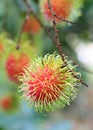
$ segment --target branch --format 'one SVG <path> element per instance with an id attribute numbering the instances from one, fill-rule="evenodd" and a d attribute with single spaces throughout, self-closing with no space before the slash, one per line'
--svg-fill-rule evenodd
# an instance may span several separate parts
<path id="1" fill-rule="evenodd" d="M 53 21 L 52 21 L 55 35 L 55 41 L 57 49 L 58 49 L 61 56 L 62 60 L 66 66 L 65 57 L 63 51 L 61 47 L 61 44 L 59 40 L 58 31 L 56 26 L 55 15 L 55 14 L 51 6 L 50 0 L 48 0 L 49 9 L 50 9 L 52 16 Z"/>
<path id="2" fill-rule="evenodd" d="M 54 13 L 54 17 L 58 18 L 59 20 L 70 24 L 76 24 L 73 22 L 68 20 L 58 16 L 55 14 Z"/>
<path id="3" fill-rule="evenodd" d="M 51 5 L 50 0 L 47 0 L 50 11 L 51 11 L 53 21 L 52 19 L 52 21 L 54 29 L 55 34 L 55 38 L 56 46 L 58 49 L 63 61 L 68 68 L 68 70 L 72 73 L 73 77 L 74 77 L 80 81 L 84 86 L 88 87 L 86 83 L 84 83 L 82 79 L 81 79 L 76 75 L 74 74 L 72 70 L 68 67 L 66 60 L 65 62 L 65 57 L 61 47 L 61 43 L 60 42 L 57 28 L 56 24 L 55 17 L 56 16 Z"/>
<path id="4" fill-rule="evenodd" d="M 44 30 L 47 35 L 53 42 L 53 44 L 54 42 L 59 52 L 63 62 L 64 62 L 64 65 L 62 67 L 68 66 L 66 60 L 65 62 L 65 57 L 63 49 L 61 48 L 61 44 L 59 40 L 58 31 L 56 26 L 56 22 L 54 18 L 55 17 L 55 13 L 54 13 L 52 8 L 51 5 L 50 0 L 48 0 L 49 8 L 52 14 L 53 20 L 53 26 L 55 34 L 55 37 L 52 37 L 49 32 L 49 30 L 47 30 L 47 29 L 42 23 L 31 7 L 27 0 L 23 0 L 27 6 L 29 10 L 29 13 L 32 13 L 33 15 L 39 23 L 40 25 Z M 79 79 L 80 82 L 85 86 L 88 87 L 87 84 L 86 84 L 80 79 L 79 78 L 78 76 L 77 78 L 77 76 L 73 74 L 72 70 L 69 69 L 71 68 L 68 68 L 71 73 L 72 71 L 72 74 L 75 78 Z"/>
<path id="5" fill-rule="evenodd" d="M 52 36 L 49 32 L 49 30 L 45 27 L 37 16 L 34 11 L 31 7 L 27 0 L 23 0 L 27 6 L 30 14 L 31 12 L 33 15 L 39 23 L 40 25 L 44 30 L 47 35 L 53 42 L 53 44 L 54 42 L 60 54 L 62 59 L 64 62 L 65 63 L 64 52 L 61 47 L 61 44 L 57 44 L 56 42 L 56 38 L 52 37 Z M 67 64 L 63 65 L 65 66 Z"/>

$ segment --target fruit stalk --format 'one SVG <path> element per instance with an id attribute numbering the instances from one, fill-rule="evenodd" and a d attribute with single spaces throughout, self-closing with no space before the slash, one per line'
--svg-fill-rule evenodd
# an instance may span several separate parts
<path id="1" fill-rule="evenodd" d="M 52 16 L 52 21 L 55 35 L 55 40 L 56 46 L 58 49 L 61 56 L 63 63 L 64 61 L 64 66 L 61 67 L 67 66 L 69 71 L 72 72 L 73 77 L 76 77 L 74 78 L 79 79 L 79 77 L 77 77 L 69 67 L 68 68 L 67 61 L 66 62 L 65 58 L 61 45 L 59 38 L 58 31 L 56 24 L 55 17 L 55 12 L 54 12 L 52 7 L 51 4 L 50 0 L 47 0 L 49 9 L 50 9 Z M 80 81 L 84 86 L 88 87 L 87 84 L 82 81 L 82 79 L 80 79 Z"/>
<path id="2" fill-rule="evenodd" d="M 53 25 L 55 33 L 55 37 L 52 37 L 49 32 L 46 28 L 42 23 L 35 13 L 32 9 L 30 5 L 27 0 L 23 0 L 27 6 L 29 10 L 29 14 L 32 13 L 33 15 L 40 24 L 40 25 L 44 30 L 47 35 L 53 42 L 53 44 L 54 42 L 60 54 L 61 58 L 64 63 L 64 65 L 62 67 L 68 66 L 67 64 L 67 60 L 66 62 L 65 57 L 63 49 L 62 49 L 58 34 L 58 31 L 56 26 L 56 22 L 54 18 L 55 16 L 55 14 L 52 9 L 51 5 L 50 0 L 47 0 L 49 7 L 50 10 L 52 14 L 53 20 Z M 75 78 L 80 80 L 80 81 L 84 86 L 88 87 L 87 84 L 82 81 L 82 79 L 78 79 L 80 78 L 73 74 L 73 73 L 71 69 L 69 69 L 69 66 L 68 68 L 68 70 L 72 72 L 72 74 Z"/>

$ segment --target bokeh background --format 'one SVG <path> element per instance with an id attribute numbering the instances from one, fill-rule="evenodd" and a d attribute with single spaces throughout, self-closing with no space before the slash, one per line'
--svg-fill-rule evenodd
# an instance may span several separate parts
<path id="1" fill-rule="evenodd" d="M 31 109 L 29 106 L 26 102 L 19 98 L 20 96 L 18 92 L 18 84 L 16 84 L 10 81 L 5 71 L 4 62 L 3 65 L 0 59 L 0 130 L 93 130 L 93 0 L 84 0 L 84 3 L 82 9 L 82 14 L 75 23 L 74 25 L 70 25 L 68 24 L 65 26 L 59 27 L 59 35 L 62 46 L 65 52 L 75 63 L 79 65 L 80 66 L 76 69 L 80 72 L 81 72 L 82 78 L 88 85 L 90 87 L 86 88 L 85 86 L 80 86 L 79 89 L 79 93 L 77 97 L 70 106 L 65 107 L 64 109 L 53 112 L 50 112 L 45 115 L 35 112 L 32 107 Z M 2 37 L 2 33 L 7 33 L 9 38 L 9 39 L 13 40 L 16 45 L 18 37 L 23 22 L 25 18 L 27 11 L 27 9 L 25 5 L 22 0 L 0 0 L 0 36 Z M 38 55 L 44 55 L 48 53 L 52 53 L 57 50 L 55 46 L 51 41 L 46 35 L 42 29 L 37 33 L 27 33 L 22 35 L 22 38 L 26 40 L 29 39 L 33 42 L 30 42 L 38 47 Z M 28 0 L 31 5 L 37 14 L 39 9 L 38 4 L 39 0 Z M 11 98 L 13 103 L 13 107 L 11 107 L 10 111 L 8 106 L 10 102 L 9 98 Z M 2 100 L 5 99 L 5 104 L 2 105 Z M 4 38 L 2 38 L 1 37 L 0 42 L 3 42 Z"/>

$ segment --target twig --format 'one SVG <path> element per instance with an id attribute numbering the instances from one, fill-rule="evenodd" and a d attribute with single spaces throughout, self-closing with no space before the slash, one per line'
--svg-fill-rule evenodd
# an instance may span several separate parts
<path id="1" fill-rule="evenodd" d="M 50 0 L 48 0 L 49 9 L 50 9 L 52 16 L 53 21 L 52 21 L 55 34 L 55 40 L 56 46 L 58 49 L 61 56 L 62 60 L 66 66 L 65 57 L 63 51 L 61 47 L 61 44 L 59 40 L 58 31 L 56 26 L 55 15 L 55 14 L 51 6 Z"/>
<path id="2" fill-rule="evenodd" d="M 48 37 L 54 42 L 55 42 L 55 39 L 50 35 L 49 30 L 45 27 L 37 16 L 36 14 L 31 7 L 27 0 L 23 0 L 26 5 L 27 5 L 29 11 L 29 15 L 31 12 L 35 18 L 38 22 L 40 24 L 41 28 L 43 28 Z"/>
<path id="3" fill-rule="evenodd" d="M 52 37 L 49 32 L 49 30 L 47 30 L 47 29 L 42 23 L 35 13 L 32 9 L 30 5 L 27 0 L 23 0 L 27 6 L 29 10 L 29 13 L 32 13 L 33 15 L 39 23 L 40 25 L 44 30 L 47 35 L 53 42 L 53 44 L 54 42 L 59 52 L 62 59 L 63 62 L 64 60 L 64 65 L 61 67 L 65 67 L 67 65 L 68 66 L 65 60 L 65 57 L 63 49 L 61 48 L 61 44 L 59 40 L 58 31 L 56 25 L 55 18 L 54 20 L 55 14 L 52 9 L 51 6 L 50 1 L 48 0 L 50 10 L 51 10 L 53 17 L 54 21 L 53 19 L 53 25 L 55 33 L 55 37 Z M 78 79 L 79 79 L 79 80 L 83 85 L 87 87 L 87 84 L 86 84 L 80 79 L 75 75 L 74 75 L 72 71 L 70 70 L 71 71 L 73 76 Z"/>
<path id="4" fill-rule="evenodd" d="M 73 22 L 68 20 L 58 16 L 55 14 L 54 13 L 54 17 L 58 18 L 59 20 L 70 24 L 76 24 Z"/>
<path id="5" fill-rule="evenodd" d="M 84 86 L 88 87 L 87 84 L 82 81 L 82 79 L 81 79 L 75 75 L 71 69 L 69 68 L 65 59 L 65 57 L 61 47 L 61 44 L 59 38 L 57 27 L 56 28 L 55 14 L 53 10 L 51 5 L 50 0 L 47 0 L 49 8 L 51 12 L 52 16 L 52 21 L 54 29 L 55 34 L 55 38 L 56 46 L 58 49 L 64 63 L 68 68 L 68 69 L 76 79 L 78 79 Z"/>

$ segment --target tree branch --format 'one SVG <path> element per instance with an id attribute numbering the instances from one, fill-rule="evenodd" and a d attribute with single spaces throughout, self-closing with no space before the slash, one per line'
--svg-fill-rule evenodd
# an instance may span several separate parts
<path id="1" fill-rule="evenodd" d="M 65 57 L 61 47 L 61 44 L 59 38 L 58 31 L 56 25 L 55 16 L 56 16 L 54 11 L 53 10 L 52 6 L 51 5 L 50 0 L 47 0 L 49 8 L 51 12 L 52 16 L 52 21 L 54 29 L 55 35 L 55 40 L 56 46 L 58 49 L 64 63 L 68 68 L 68 70 L 72 73 L 73 77 L 74 77 L 80 81 L 84 86 L 88 87 L 86 83 L 84 83 L 82 79 L 80 79 L 77 75 L 76 76 L 70 68 L 69 68 L 65 59 Z"/>
<path id="2" fill-rule="evenodd" d="M 54 13 L 54 17 L 55 17 L 61 21 L 71 24 L 76 24 L 73 22 L 68 20 L 58 16 L 55 14 Z"/>
<path id="3" fill-rule="evenodd" d="M 58 31 L 56 26 L 56 22 L 54 17 L 56 16 L 54 12 L 53 11 L 52 7 L 51 6 L 50 0 L 47 0 L 49 5 L 49 8 L 52 14 L 53 20 L 54 21 L 52 21 L 55 34 L 55 37 L 52 37 L 47 29 L 42 23 L 35 13 L 32 9 L 30 5 L 27 0 L 23 0 L 27 6 L 29 10 L 29 13 L 32 13 L 33 15 L 39 23 L 40 25 L 44 30 L 47 35 L 53 42 L 53 44 L 54 42 L 59 52 L 63 62 L 64 62 L 64 65 L 61 67 L 63 67 L 67 66 L 69 70 L 75 78 L 77 78 L 84 86 L 88 87 L 87 84 L 86 84 L 81 80 L 83 79 L 81 79 L 75 75 L 74 74 L 70 68 L 69 68 L 65 59 L 65 57 L 63 49 L 61 48 L 61 44 L 59 38 Z M 64 20 L 62 20 L 66 22 L 68 21 Z"/>

